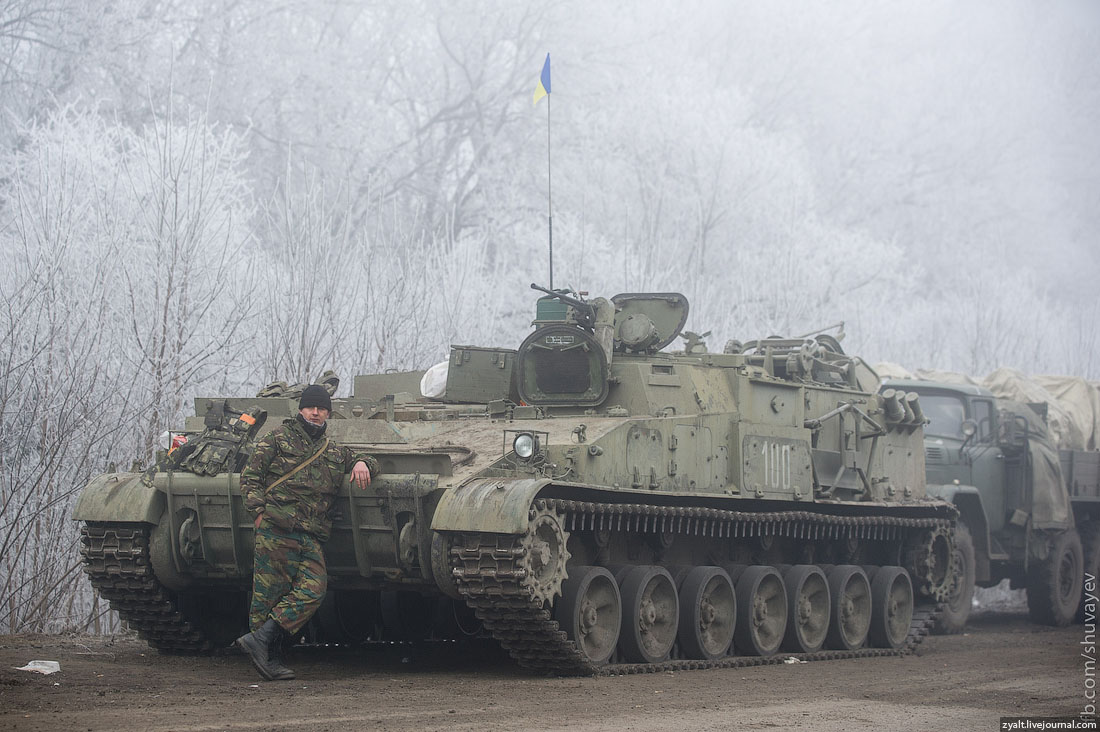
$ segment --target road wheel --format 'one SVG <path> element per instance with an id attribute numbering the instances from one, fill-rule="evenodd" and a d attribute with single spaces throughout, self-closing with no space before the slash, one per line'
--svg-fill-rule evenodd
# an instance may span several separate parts
<path id="1" fill-rule="evenodd" d="M 937 621 L 935 632 L 939 634 L 957 634 L 962 632 L 971 612 L 976 576 L 975 552 L 972 537 L 967 527 L 961 523 L 956 527 L 955 540 L 955 572 L 943 611 Z"/>
<path id="2" fill-rule="evenodd" d="M 827 572 L 830 596 L 831 610 L 830 626 L 826 639 L 826 646 L 831 649 L 842 650 L 854 650 L 863 647 L 869 631 L 872 617 L 871 598 L 871 588 L 866 575 L 860 567 L 852 565 L 836 565 Z"/>
<path id="3" fill-rule="evenodd" d="M 830 612 L 830 600 L 828 583 L 824 573 L 820 568 L 810 565 L 795 565 L 784 573 L 784 583 L 788 602 L 786 630 L 782 644 L 784 650 L 802 653 L 814 653 L 822 648 L 828 631 Z"/>
<path id="4" fill-rule="evenodd" d="M 623 609 L 623 618 L 619 646 L 625 661 L 644 663 L 656 663 L 666 659 L 676 639 L 679 619 L 679 603 L 675 585 L 668 571 L 658 566 L 638 566 L 627 572 L 620 586 Z"/>
<path id="5" fill-rule="evenodd" d="M 715 659 L 725 655 L 733 639 L 736 617 L 736 601 L 733 585 L 725 571 L 718 567 L 695 567 L 686 573 L 679 588 L 680 616 L 678 634 L 681 649 L 686 657 L 696 659 Z"/>
<path id="6" fill-rule="evenodd" d="M 1080 603 L 1084 571 L 1084 563 L 1081 542 L 1076 530 L 1071 529 L 1055 535 L 1051 541 L 1050 551 L 1044 560 L 1034 562 L 1029 569 L 1028 576 L 1027 596 L 1030 619 L 1036 623 L 1055 626 L 1067 626 L 1075 617 Z"/>
<path id="7" fill-rule="evenodd" d="M 747 568 L 740 576 L 736 583 L 736 598 L 737 620 L 735 627 L 735 645 L 737 650 L 748 655 L 771 656 L 781 645 L 787 622 L 787 598 L 782 578 L 773 566 L 754 565 Z"/>
<path id="8" fill-rule="evenodd" d="M 555 609 L 555 617 L 561 627 L 576 644 L 580 652 L 594 665 L 602 665 L 610 658 L 618 642 L 622 621 L 622 605 L 618 586 L 612 574 L 606 568 L 591 566 L 575 567 L 562 585 L 562 595 Z"/>
<path id="9" fill-rule="evenodd" d="M 902 647 L 908 634 L 914 611 L 914 598 L 912 586 L 909 576 L 903 568 L 895 566 L 880 567 L 874 574 L 871 584 L 872 619 L 869 634 L 869 640 L 874 647 L 897 649 Z"/>

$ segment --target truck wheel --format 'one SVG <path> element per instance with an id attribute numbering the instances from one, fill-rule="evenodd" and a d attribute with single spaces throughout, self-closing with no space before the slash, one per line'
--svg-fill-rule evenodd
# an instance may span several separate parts
<path id="1" fill-rule="evenodd" d="M 1083 550 L 1084 572 L 1093 577 L 1093 583 L 1100 574 L 1100 522 L 1095 521 L 1083 522 L 1078 528 Z M 1077 611 L 1076 620 L 1079 624 L 1085 622 L 1085 604 L 1088 594 L 1085 589 L 1085 582 L 1089 581 L 1086 575 L 1082 583 L 1082 599 Z M 1093 614 L 1095 619 L 1095 608 Z"/>
<path id="2" fill-rule="evenodd" d="M 975 552 L 970 531 L 965 524 L 958 523 L 955 535 L 955 552 L 956 574 L 952 580 L 951 587 L 942 612 L 937 621 L 935 632 L 939 634 L 957 634 L 963 631 L 971 611 L 975 584 L 976 571 Z"/>
<path id="3" fill-rule="evenodd" d="M 1027 598 L 1030 618 L 1035 623 L 1056 626 L 1065 626 L 1074 620 L 1080 602 L 1083 583 L 1083 554 L 1080 539 L 1075 529 L 1055 534 L 1051 542 L 1051 548 L 1046 559 L 1032 563 L 1028 573 Z"/>

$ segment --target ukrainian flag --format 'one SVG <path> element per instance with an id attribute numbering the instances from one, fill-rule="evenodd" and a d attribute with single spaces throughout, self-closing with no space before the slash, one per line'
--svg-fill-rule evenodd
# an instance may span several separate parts
<path id="1" fill-rule="evenodd" d="M 550 94 L 551 90 L 550 61 L 550 54 L 548 53 L 545 60 L 543 68 L 541 73 L 539 82 L 534 93 L 533 104 L 537 104 L 540 99 Z"/>

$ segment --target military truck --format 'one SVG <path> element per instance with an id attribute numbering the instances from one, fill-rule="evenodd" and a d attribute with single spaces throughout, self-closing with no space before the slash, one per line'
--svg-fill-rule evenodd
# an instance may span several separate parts
<path id="1" fill-rule="evenodd" d="M 307 640 L 342 642 L 487 633 L 525 667 L 560 674 L 619 673 L 775 662 L 791 654 L 807 660 L 904 653 L 921 640 L 952 585 L 956 508 L 926 494 L 919 403 L 900 415 L 887 412 L 874 371 L 831 338 L 759 339 L 710 353 L 701 335 L 684 331 L 690 304 L 680 293 L 624 293 L 608 299 L 537 288 L 534 329 L 516 349 L 452 345 L 441 392 L 432 400 L 408 392 L 420 374 L 357 376 L 352 397 L 335 399 L 328 430 L 338 441 L 376 454 L 384 470 L 365 491 L 344 482 L 326 552 L 330 579 L 326 603 L 307 630 Z M 97 476 L 81 493 L 73 517 L 83 523 L 84 568 L 97 590 L 154 647 L 170 652 L 207 652 L 227 644 L 244 629 L 252 559 L 252 528 L 239 497 L 239 471 L 256 436 L 296 410 L 296 400 L 285 396 L 200 398 L 183 431 L 190 436 L 191 452 L 140 472 Z M 685 350 L 665 352 L 681 336 Z"/>
<path id="2" fill-rule="evenodd" d="M 939 622 L 942 632 L 961 632 L 970 613 L 975 585 L 989 587 L 1008 577 L 1013 588 L 1026 588 L 1029 614 L 1034 623 L 1062 626 L 1072 622 L 1082 604 L 1084 572 L 1095 577 L 1100 569 L 1100 451 L 1057 449 L 1045 418 L 1048 404 L 1028 403 L 997 397 L 988 389 L 979 385 L 917 380 L 890 380 L 884 382 L 882 395 L 892 403 L 910 394 L 918 395 L 928 422 L 923 432 L 928 493 L 950 502 L 960 510 L 960 522 L 956 537 L 957 563 L 961 570 Z"/>

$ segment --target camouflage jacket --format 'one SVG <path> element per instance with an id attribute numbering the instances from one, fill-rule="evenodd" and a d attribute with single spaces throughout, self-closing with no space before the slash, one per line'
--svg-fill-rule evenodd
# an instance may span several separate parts
<path id="1" fill-rule="evenodd" d="M 314 455 L 324 440 L 323 436 L 314 441 L 295 418 L 291 418 L 259 440 L 246 468 L 241 472 L 240 485 L 246 507 L 253 517 L 262 515 L 275 526 L 287 530 L 303 531 L 323 541 L 329 537 L 332 521 L 330 513 L 336 493 L 340 490 L 344 477 L 359 460 L 365 462 L 373 479 L 380 471 L 378 461 L 365 454 L 352 452 L 349 448 L 338 445 L 330 438 L 324 454 L 272 490 L 268 487 Z"/>

